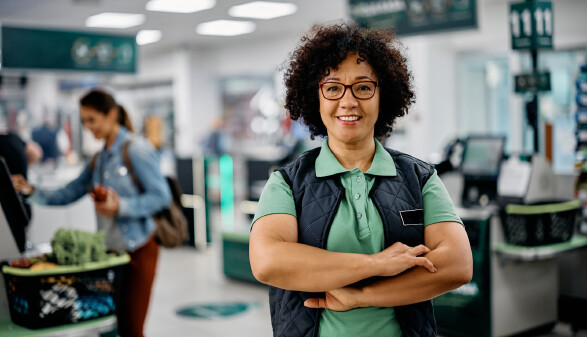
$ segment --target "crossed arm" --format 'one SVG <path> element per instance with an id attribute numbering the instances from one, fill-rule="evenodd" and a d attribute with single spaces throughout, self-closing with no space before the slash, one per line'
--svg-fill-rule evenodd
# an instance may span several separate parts
<path id="1" fill-rule="evenodd" d="M 261 218 L 255 223 L 251 232 L 250 247 L 250 257 L 253 273 L 259 281 L 284 289 L 313 292 L 326 292 L 325 299 L 311 299 L 306 302 L 307 307 L 325 307 L 335 310 L 347 310 L 358 307 L 378 306 L 387 307 L 410 304 L 429 299 L 469 282 L 472 276 L 472 257 L 466 233 L 461 224 L 450 222 L 432 224 L 425 228 L 425 246 L 409 247 L 398 242 L 379 253 L 370 255 L 332 252 L 302 244 L 297 242 L 297 220 L 293 216 L 285 214 L 273 214 Z M 373 276 L 383 276 L 386 278 L 361 288 L 354 288 L 347 286 Z"/>

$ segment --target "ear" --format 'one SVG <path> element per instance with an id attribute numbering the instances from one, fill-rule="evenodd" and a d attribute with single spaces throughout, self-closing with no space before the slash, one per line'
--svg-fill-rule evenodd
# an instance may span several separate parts
<path id="1" fill-rule="evenodd" d="M 111 120 L 117 122 L 118 120 L 118 116 L 119 112 L 117 107 L 116 106 L 112 108 L 108 111 L 107 117 Z"/>

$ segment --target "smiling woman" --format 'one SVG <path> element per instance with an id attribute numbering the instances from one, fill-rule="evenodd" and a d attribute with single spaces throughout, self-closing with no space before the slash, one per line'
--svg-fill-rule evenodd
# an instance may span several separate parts
<path id="1" fill-rule="evenodd" d="M 311 150 L 272 174 L 261 195 L 250 236 L 250 260 L 254 277 L 268 285 L 274 336 L 436 336 L 436 327 L 430 299 L 470 281 L 472 272 L 472 257 L 466 233 L 444 186 L 431 165 L 408 155 L 384 147 L 378 140 L 389 136 L 396 118 L 405 115 L 414 98 L 410 74 L 393 32 L 360 29 L 350 24 L 314 26 L 293 53 L 285 76 L 286 90 L 286 106 L 292 119 L 302 119 L 309 127 L 312 136 L 327 136 L 321 147 Z"/>

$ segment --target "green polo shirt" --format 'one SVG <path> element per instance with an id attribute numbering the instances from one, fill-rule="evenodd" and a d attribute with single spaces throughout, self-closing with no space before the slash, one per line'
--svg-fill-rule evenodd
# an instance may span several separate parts
<path id="1" fill-rule="evenodd" d="M 374 203 L 368 196 L 377 176 L 396 176 L 396 170 L 392 157 L 377 140 L 375 153 L 371 167 L 364 174 L 358 167 L 348 171 L 338 161 L 329 148 L 327 139 L 325 139 L 315 165 L 317 177 L 323 177 L 340 174 L 341 183 L 345 190 L 345 197 L 341 202 L 328 235 L 326 249 L 330 251 L 367 254 L 377 253 L 384 249 L 384 238 L 383 223 Z M 324 310 L 320 322 L 319 337 L 368 336 L 401 336 L 401 331 L 393 308 L 370 307 L 354 309 L 344 312 Z M 424 217 L 424 226 L 439 222 L 462 222 L 457 215 L 451 200 L 445 187 L 435 172 L 422 189 Z M 277 170 L 270 177 L 262 193 L 253 222 L 265 215 L 283 213 L 296 216 L 295 204 L 290 187 Z"/>

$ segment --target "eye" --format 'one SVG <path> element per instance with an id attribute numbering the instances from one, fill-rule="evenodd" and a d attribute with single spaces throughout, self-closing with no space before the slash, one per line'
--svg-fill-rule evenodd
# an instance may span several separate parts
<path id="1" fill-rule="evenodd" d="M 325 83 L 324 86 L 325 90 L 330 93 L 334 93 L 338 92 L 342 90 L 340 84 L 332 83 Z"/>
<path id="2" fill-rule="evenodd" d="M 370 92 L 375 89 L 372 83 L 359 83 L 355 86 L 355 90 L 359 92 Z"/>

